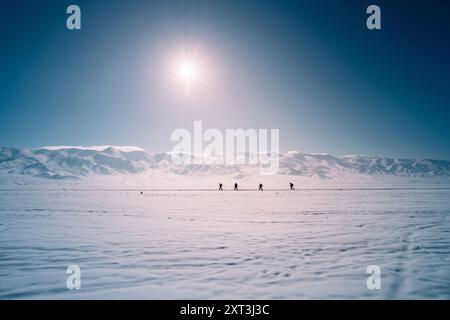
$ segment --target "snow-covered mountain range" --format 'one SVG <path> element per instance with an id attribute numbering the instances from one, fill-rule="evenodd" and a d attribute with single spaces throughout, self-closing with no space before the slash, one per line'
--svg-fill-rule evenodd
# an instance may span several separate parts
<path id="1" fill-rule="evenodd" d="M 108 175 L 135 174 L 154 171 L 189 176 L 197 176 L 232 175 L 236 177 L 244 177 L 260 173 L 256 165 L 226 165 L 216 164 L 208 165 L 204 164 L 174 165 L 169 153 L 149 153 L 138 147 L 103 146 L 93 147 L 44 147 L 36 149 L 24 149 L 0 147 L 0 175 L 4 176 L 10 174 L 32 176 L 53 179 L 78 179 L 94 175 Z M 421 160 L 409 159 L 398 159 L 370 156 L 352 156 L 336 157 L 326 154 L 317 154 L 293 151 L 280 155 L 278 175 L 289 175 L 307 177 L 313 177 L 326 179 L 349 175 L 383 175 L 409 177 L 450 177 L 450 161 L 425 159 Z"/>

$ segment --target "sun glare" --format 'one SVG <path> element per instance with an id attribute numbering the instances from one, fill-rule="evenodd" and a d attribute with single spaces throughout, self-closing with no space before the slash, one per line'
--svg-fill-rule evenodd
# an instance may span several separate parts
<path id="1" fill-rule="evenodd" d="M 196 82 L 200 80 L 200 69 L 198 63 L 192 60 L 192 58 L 184 58 L 177 62 L 177 76 L 179 84 L 182 88 L 184 92 L 187 97 L 191 95 L 191 91 L 196 84 Z"/>
<path id="2" fill-rule="evenodd" d="M 186 61 L 186 62 L 181 63 L 179 67 L 179 75 L 184 82 L 188 83 L 195 79 L 196 73 L 196 69 L 195 65 L 191 62 L 190 61 Z"/>
<path id="3" fill-rule="evenodd" d="M 178 50 L 178 54 L 174 53 L 168 55 L 168 65 L 169 75 L 168 82 L 176 94 L 188 98 L 196 96 L 203 95 L 207 90 L 208 85 L 211 80 L 211 71 L 206 54 L 202 54 L 200 50 L 185 50 Z"/>

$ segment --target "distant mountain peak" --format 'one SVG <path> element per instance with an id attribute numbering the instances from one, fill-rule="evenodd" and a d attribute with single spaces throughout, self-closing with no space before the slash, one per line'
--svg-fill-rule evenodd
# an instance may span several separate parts
<path id="1" fill-rule="evenodd" d="M 119 146 L 107 145 L 103 145 L 101 146 L 46 146 L 36 149 L 42 149 L 54 151 L 63 150 L 74 149 L 83 150 L 100 151 L 104 151 L 107 149 L 113 149 L 125 152 L 131 152 L 138 151 L 145 152 L 145 150 L 139 147 L 133 146 Z"/>
<path id="2" fill-rule="evenodd" d="M 137 174 L 147 172 L 170 173 L 188 176 L 209 176 L 230 175 L 242 177 L 256 175 L 255 165 L 194 164 L 186 165 L 175 165 L 171 160 L 171 153 L 149 153 L 139 147 L 106 145 L 89 147 L 75 146 L 50 146 L 33 149 L 25 149 L 0 147 L 0 175 L 16 174 L 55 179 L 78 179 L 94 175 L 106 175 Z M 324 153 L 305 153 L 298 151 L 291 151 L 280 155 L 279 175 L 290 175 L 324 179 L 355 175 L 418 177 L 443 177 L 450 178 L 450 161 L 426 159 L 419 160 L 413 159 L 400 159 L 372 156 L 349 155 L 341 157 L 337 157 Z"/>

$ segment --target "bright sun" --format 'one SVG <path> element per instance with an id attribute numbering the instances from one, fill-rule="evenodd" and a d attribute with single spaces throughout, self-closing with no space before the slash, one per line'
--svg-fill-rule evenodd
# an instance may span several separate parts
<path id="1" fill-rule="evenodd" d="M 179 67 L 179 75 L 181 79 L 182 80 L 187 84 L 194 80 L 197 74 L 197 70 L 195 65 L 191 62 L 190 61 L 186 61 L 186 62 L 181 63 Z"/>
<path id="2" fill-rule="evenodd" d="M 186 59 L 182 60 L 178 63 L 177 71 L 177 75 L 179 79 L 181 85 L 184 91 L 186 96 L 190 96 L 192 89 L 194 85 L 199 79 L 200 72 L 199 68 L 197 64 L 191 60 Z"/>
<path id="3" fill-rule="evenodd" d="M 169 72 L 167 80 L 169 84 L 177 95 L 180 95 L 186 98 L 194 98 L 206 93 L 210 89 L 211 75 L 211 65 L 209 60 L 209 56 L 205 55 L 198 47 L 197 49 L 187 50 L 188 49 L 177 50 L 167 55 L 167 69 Z"/>

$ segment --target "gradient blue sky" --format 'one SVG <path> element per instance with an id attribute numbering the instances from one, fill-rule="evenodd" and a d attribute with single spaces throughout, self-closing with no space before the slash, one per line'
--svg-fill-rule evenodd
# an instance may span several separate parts
<path id="1" fill-rule="evenodd" d="M 110 1 L 16 1 L 8 0 L 0 3 L 0 146 L 37 147 L 47 145 L 136 145 L 155 152 L 171 150 L 170 133 L 180 127 L 192 129 L 194 120 L 202 120 L 207 128 L 279 128 L 281 151 L 298 150 L 309 152 L 325 152 L 337 155 L 353 154 L 450 159 L 450 1 L 358 1 L 354 0 L 276 1 L 249 0 L 210 1 Z M 167 82 L 167 59 L 184 48 L 197 48 L 208 60 L 209 83 L 193 97 L 179 96 Z M 66 30 L 66 6 L 77 3 L 82 9 L 82 31 Z M 378 4 L 382 11 L 382 31 L 370 31 L 365 28 L 368 4 Z"/>

